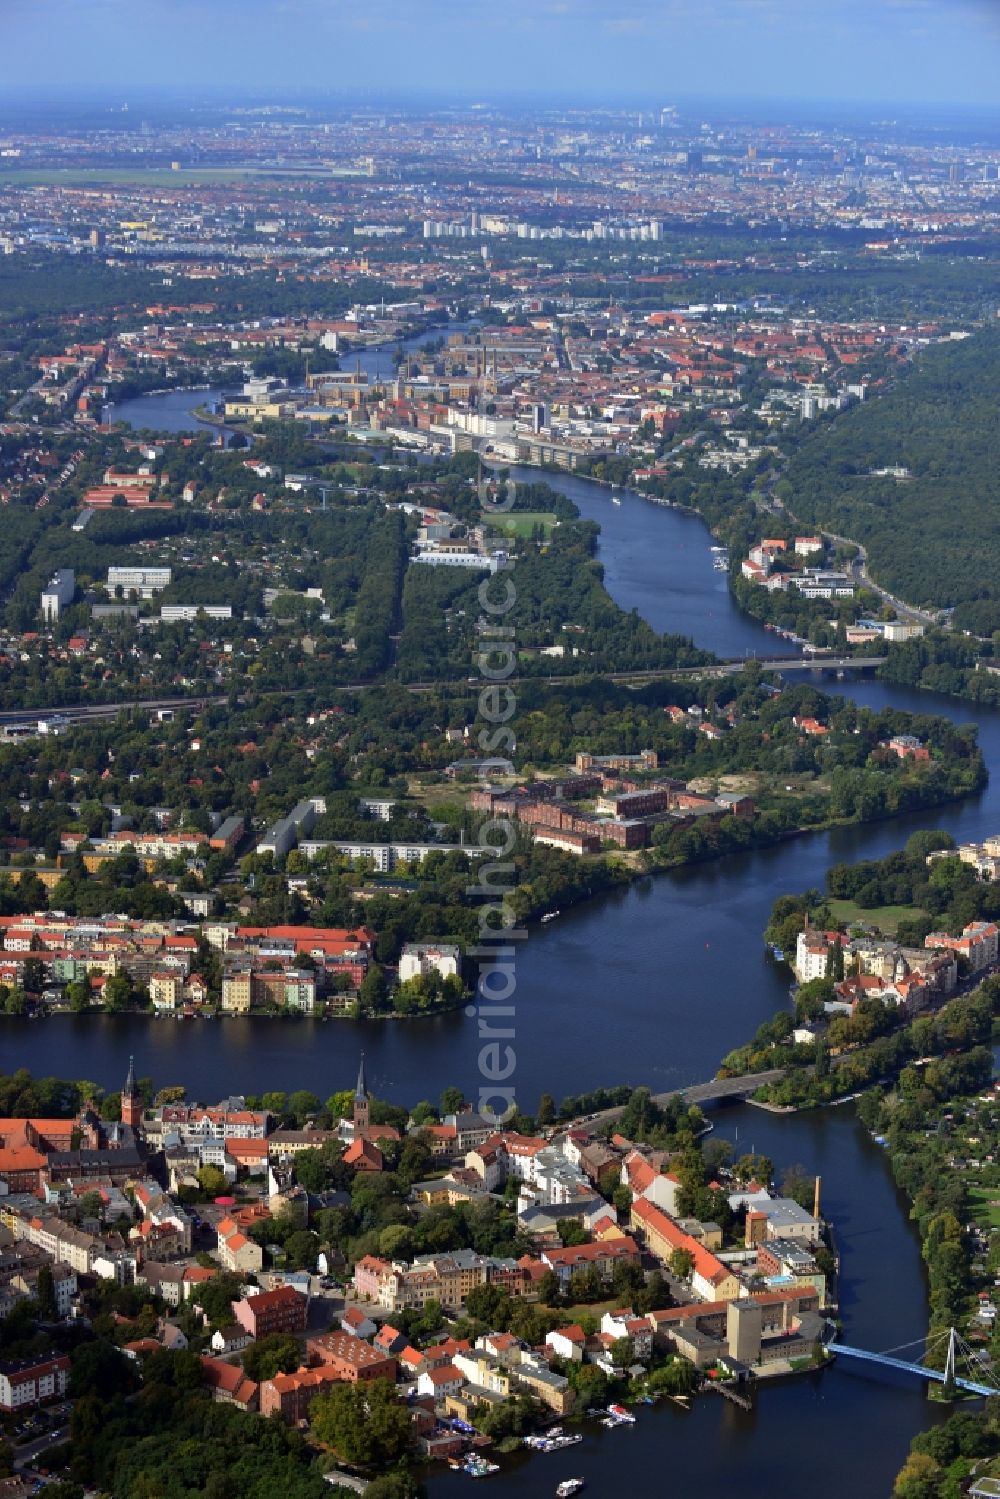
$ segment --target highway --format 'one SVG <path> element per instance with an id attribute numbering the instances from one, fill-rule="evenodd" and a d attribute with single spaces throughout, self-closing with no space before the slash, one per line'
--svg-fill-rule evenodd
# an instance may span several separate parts
<path id="1" fill-rule="evenodd" d="M 39 707 L 27 707 L 15 710 L 0 710 L 0 726 L 36 722 L 41 718 L 64 717 L 74 724 L 116 717 L 119 713 L 137 710 L 150 712 L 193 708 L 200 711 L 203 707 L 227 703 L 228 699 L 224 694 L 209 698 L 167 697 L 130 702 L 102 703 Z"/>
<path id="2" fill-rule="evenodd" d="M 762 669 L 786 672 L 873 669 L 882 664 L 885 657 L 822 657 L 741 657 L 695 667 L 539 676 L 515 676 L 508 679 L 507 685 L 568 686 L 596 678 L 621 685 L 635 685 L 686 678 L 710 678 L 737 674 L 755 661 Z M 164 697 L 107 703 L 56 705 L 0 710 L 0 727 L 37 722 L 39 718 L 63 717 L 74 723 L 104 720 L 132 710 L 150 712 L 187 709 L 195 711 L 228 703 L 228 695 L 218 694 L 210 697 Z M 464 681 L 416 682 L 399 684 L 412 693 L 455 690 L 467 686 L 486 686 L 478 677 Z M 329 690 L 331 697 L 340 692 L 362 692 L 394 685 L 383 679 L 375 682 L 331 684 Z M 261 692 L 260 699 L 294 697 L 309 690 L 316 694 L 319 689 L 290 688 Z"/>

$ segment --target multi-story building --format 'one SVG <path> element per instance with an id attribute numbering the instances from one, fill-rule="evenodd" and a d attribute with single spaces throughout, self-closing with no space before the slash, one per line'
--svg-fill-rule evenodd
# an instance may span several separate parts
<path id="1" fill-rule="evenodd" d="M 405 943 L 402 949 L 399 962 L 399 977 L 401 982 L 433 972 L 443 977 L 459 976 L 461 960 L 460 949 L 454 945 L 445 944 Z"/>
<path id="2" fill-rule="evenodd" d="M 292 1287 L 284 1286 L 274 1290 L 247 1297 L 233 1303 L 233 1318 L 256 1339 L 279 1333 L 301 1334 L 305 1332 L 308 1307 L 307 1299 Z"/>
<path id="3" fill-rule="evenodd" d="M 291 1374 L 279 1373 L 259 1386 L 259 1405 L 261 1416 L 278 1415 L 290 1425 L 306 1418 L 310 1405 L 317 1395 L 325 1393 L 344 1379 L 338 1366 L 322 1366 L 314 1368 L 303 1367 Z"/>
<path id="4" fill-rule="evenodd" d="M 975 922 L 967 925 L 960 936 L 954 937 L 944 933 L 930 933 L 925 938 L 925 947 L 947 949 L 966 959 L 972 973 L 996 964 L 998 957 L 998 943 L 1000 939 L 1000 928 L 992 922 Z"/>
<path id="5" fill-rule="evenodd" d="M 169 586 L 172 578 L 171 567 L 143 566 L 110 566 L 107 571 L 107 590 L 113 597 L 117 589 L 121 589 L 125 595 L 133 591 L 143 598 L 150 598 L 157 592 Z"/>
<path id="6" fill-rule="evenodd" d="M 35 1405 L 47 1400 L 64 1396 L 67 1389 L 71 1362 L 67 1355 L 52 1355 L 41 1359 L 11 1360 L 0 1362 L 0 1410 L 12 1412 L 29 1405 Z"/>
<path id="7" fill-rule="evenodd" d="M 490 1282 L 502 1283 L 516 1295 L 520 1287 L 521 1277 L 514 1262 L 502 1261 L 479 1255 L 469 1248 L 445 1254 L 420 1256 L 411 1264 L 387 1261 L 374 1256 L 364 1256 L 355 1266 L 354 1283 L 356 1294 L 387 1310 L 398 1311 L 424 1307 L 429 1300 L 439 1300 L 443 1306 L 461 1310 L 469 1293 L 478 1286 Z"/>
<path id="8" fill-rule="evenodd" d="M 395 1383 L 397 1370 L 396 1359 L 347 1331 L 332 1331 L 307 1339 L 307 1355 L 311 1364 L 336 1370 L 340 1379 L 349 1382 L 356 1382 L 383 1378 Z"/>
<path id="9" fill-rule="evenodd" d="M 668 1262 L 676 1251 L 684 1252 L 690 1257 L 692 1290 L 704 1300 L 712 1302 L 733 1299 L 741 1294 L 742 1286 L 737 1275 L 700 1242 L 654 1204 L 644 1199 L 637 1199 L 631 1206 L 631 1227 L 643 1234 L 648 1248 L 661 1261 Z"/>
<path id="10" fill-rule="evenodd" d="M 43 619 L 48 623 L 57 621 L 60 617 L 62 610 L 72 603 L 76 591 L 75 574 L 71 569 L 61 569 L 55 572 L 41 593 L 40 606 Z"/>

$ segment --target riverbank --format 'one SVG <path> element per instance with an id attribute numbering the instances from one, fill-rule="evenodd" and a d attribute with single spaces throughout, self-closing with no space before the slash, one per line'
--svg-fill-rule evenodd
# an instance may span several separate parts
<path id="1" fill-rule="evenodd" d="M 929 1276 L 931 1317 L 924 1360 L 937 1371 L 947 1371 L 954 1334 L 954 1377 L 990 1391 L 999 1387 L 993 1365 L 997 1350 L 995 1277 L 991 1266 L 1000 1245 L 1000 1219 L 997 1214 L 1000 1169 L 992 1164 L 1000 1158 L 994 1054 L 983 1048 L 978 1076 L 959 1078 L 945 1066 L 922 1073 L 919 1106 L 916 1110 L 900 1088 L 866 1098 L 861 1116 L 875 1143 L 885 1150 L 896 1183 L 905 1194 L 918 1229 Z M 979 1406 L 952 1418 L 944 1427 L 917 1435 L 901 1473 L 920 1477 L 919 1493 L 927 1499 L 942 1499 L 965 1489 L 970 1475 L 1000 1477 L 1000 1433 L 988 1413 Z M 940 1401 L 949 1402 L 963 1392 L 947 1382 L 933 1387 Z M 920 1347 L 904 1357 L 920 1358 Z"/>
<path id="2" fill-rule="evenodd" d="M 581 1091 L 615 1075 L 662 1090 L 708 1077 L 716 1068 L 722 1037 L 744 1034 L 787 1002 L 787 978 L 760 949 L 759 935 L 776 896 L 820 882 L 829 864 L 890 852 L 911 827 L 926 826 L 926 815 L 902 814 L 892 822 L 844 827 L 628 883 L 565 911 L 518 947 L 514 1020 L 517 1094 L 531 1107 L 542 1090 Z M 741 1493 L 753 1499 L 795 1492 L 807 1472 L 816 1499 L 839 1499 L 858 1484 L 858 1453 L 863 1451 L 865 1492 L 885 1496 L 913 1433 L 935 1417 L 918 1382 L 861 1378 L 843 1362 L 817 1376 L 780 1382 L 769 1391 L 766 1423 L 718 1401 L 699 1401 L 686 1410 L 667 1400 L 647 1409 L 628 1437 L 588 1425 L 573 1460 L 594 1493 L 621 1488 L 623 1456 L 637 1485 L 660 1485 L 666 1451 L 675 1484 L 685 1492 Z M 10 1067 L 29 1064 L 38 1075 L 70 1069 L 115 1089 L 135 1053 L 137 1070 L 186 1084 L 193 1096 L 214 1101 L 221 1088 L 260 1093 L 272 1087 L 311 1088 L 324 1098 L 333 1086 L 353 1086 L 359 1048 L 380 1095 L 410 1104 L 480 1072 L 477 1026 L 455 1013 L 409 1029 L 359 1021 L 335 1028 L 316 1021 L 265 1030 L 239 1018 L 198 1032 L 195 1046 L 186 1026 L 154 1026 L 142 1016 L 71 1017 L 57 1029 L 12 1019 L 0 1031 L 0 1047 Z M 835 1220 L 843 1263 L 841 1310 L 845 1340 L 877 1350 L 908 1343 L 926 1326 L 926 1280 L 914 1228 L 881 1151 L 846 1108 L 814 1110 L 781 1117 L 735 1104 L 715 1114 L 716 1136 L 765 1152 L 784 1166 L 807 1160 L 822 1176 L 827 1213 Z M 700 643 L 722 656 L 768 649 L 769 637 L 737 612 L 707 553 L 708 537 L 700 517 L 653 505 L 612 507 L 603 493 L 588 494 L 583 480 L 565 479 L 583 506 L 604 519 L 600 548 L 608 589 L 626 609 L 635 607 L 659 630 L 686 633 L 696 620 Z M 937 818 L 957 836 L 976 836 L 1000 824 L 1000 780 L 980 793 L 938 809 Z M 493 1492 L 525 1499 L 551 1499 L 558 1461 L 530 1463 L 515 1455 L 493 1481 Z M 829 686 L 871 706 L 927 711 L 914 692 L 866 680 Z M 987 761 L 1000 762 L 1000 714 L 987 710 L 980 720 Z M 430 1499 L 454 1499 L 454 1474 L 440 1470 L 427 1478 Z M 935 712 L 954 717 L 954 702 L 940 698 Z M 850 1431 L 850 1442 L 828 1442 L 830 1431 Z M 706 1480 L 705 1453 L 711 1452 L 712 1477 Z"/>

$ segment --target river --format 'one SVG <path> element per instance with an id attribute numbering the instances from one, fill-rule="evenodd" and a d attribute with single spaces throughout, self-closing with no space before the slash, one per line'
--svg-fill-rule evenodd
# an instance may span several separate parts
<path id="1" fill-rule="evenodd" d="M 530 1110 L 544 1089 L 559 1095 L 621 1080 L 663 1089 L 711 1077 L 724 1050 L 744 1039 L 787 998 L 787 972 L 765 955 L 760 934 L 779 893 L 820 885 L 831 862 L 883 855 L 901 844 L 915 827 L 939 825 L 964 838 L 1000 829 L 1000 777 L 977 797 L 940 810 L 806 837 L 727 860 L 676 871 L 577 907 L 533 932 L 519 953 L 516 999 L 516 1082 L 521 1101 Z M 641 1411 L 634 1431 L 594 1432 L 566 1455 L 533 1457 L 491 1481 L 490 1492 L 549 1495 L 562 1477 L 583 1472 L 595 1493 L 609 1493 L 628 1470 L 642 1486 L 717 1499 L 739 1488 L 754 1499 L 808 1489 L 818 1499 L 840 1499 L 848 1485 L 861 1496 L 886 1496 L 912 1434 L 936 1415 L 918 1386 L 880 1374 L 870 1378 L 855 1369 L 840 1368 L 764 1390 L 753 1415 L 706 1396 L 687 1414 L 672 1406 Z M 454 1082 L 475 1091 L 478 1045 L 474 1022 L 459 1014 L 417 1022 L 174 1022 L 133 1017 L 68 1017 L 46 1023 L 7 1019 L 0 1030 L 0 1066 L 88 1078 L 116 1088 L 134 1051 L 140 1071 L 208 1100 L 230 1091 L 308 1088 L 324 1096 L 351 1083 L 362 1046 L 374 1091 L 409 1104 Z M 917 1241 L 881 1154 L 847 1108 L 783 1119 L 743 1106 L 716 1114 L 716 1130 L 771 1154 L 780 1168 L 796 1162 L 822 1174 L 825 1209 L 834 1223 L 843 1259 L 843 1320 L 849 1341 L 878 1351 L 919 1338 L 926 1325 L 925 1284 Z M 726 656 L 773 652 L 775 638 L 735 609 L 722 576 L 711 569 L 708 534 L 699 519 L 630 495 L 611 507 L 607 490 L 578 478 L 545 476 L 602 525 L 600 552 L 610 593 L 625 608 L 637 608 L 656 628 L 691 634 L 700 645 Z M 824 682 L 822 686 L 878 707 L 889 705 L 967 722 L 971 708 L 956 700 L 868 681 Z M 1000 766 L 1000 711 L 979 711 L 981 743 L 989 766 Z M 431 1478 L 434 1499 L 466 1481 L 449 1473 Z"/>
<path id="2" fill-rule="evenodd" d="M 223 391 L 219 388 L 178 389 L 143 395 L 111 405 L 109 409 L 109 421 L 123 422 L 135 429 L 174 433 L 220 432 L 217 424 L 204 422 L 195 415 L 195 408 L 209 406 L 224 399 Z M 463 332 L 468 325 L 457 323 L 447 329 L 431 328 L 404 340 L 370 347 L 344 356 L 344 369 L 358 367 L 373 381 L 381 377 L 390 378 L 395 372 L 394 355 L 397 349 L 405 351 L 415 350 L 446 332 Z"/>

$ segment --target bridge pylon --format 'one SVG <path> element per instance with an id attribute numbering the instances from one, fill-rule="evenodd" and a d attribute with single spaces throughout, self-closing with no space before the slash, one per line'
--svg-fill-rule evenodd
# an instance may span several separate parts
<path id="1" fill-rule="evenodd" d="M 957 1332 L 953 1325 L 949 1330 L 948 1345 L 944 1374 L 944 1383 L 946 1387 L 953 1387 L 955 1382 L 955 1365 Z"/>

